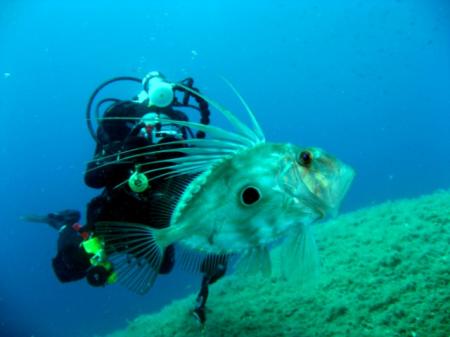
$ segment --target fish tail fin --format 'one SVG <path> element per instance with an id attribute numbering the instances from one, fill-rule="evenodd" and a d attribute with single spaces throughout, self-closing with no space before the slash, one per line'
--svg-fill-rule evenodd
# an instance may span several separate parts
<path id="1" fill-rule="evenodd" d="M 104 247 L 104 251 L 109 259 L 113 264 L 120 281 L 133 291 L 140 293 L 146 293 L 152 286 L 160 270 L 164 256 L 165 249 L 168 245 L 163 241 L 165 229 L 155 229 L 143 224 L 122 222 L 112 222 L 104 221 L 95 224 L 95 235 L 102 239 Z"/>
<path id="2" fill-rule="evenodd" d="M 298 231 L 293 235 L 287 238 L 285 242 L 282 244 L 280 252 L 280 263 L 282 276 L 286 278 L 297 282 L 306 283 L 314 282 L 318 279 L 320 268 L 320 266 L 317 247 L 311 226 L 307 225 L 299 224 Z"/>

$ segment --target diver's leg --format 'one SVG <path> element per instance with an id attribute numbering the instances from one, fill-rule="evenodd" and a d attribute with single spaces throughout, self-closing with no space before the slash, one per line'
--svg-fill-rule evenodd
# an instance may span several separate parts
<path id="1" fill-rule="evenodd" d="M 225 275 L 227 267 L 228 260 L 227 256 L 220 256 L 220 258 L 211 255 L 211 256 L 206 257 L 202 263 L 201 270 L 204 274 L 202 281 L 201 288 L 197 297 L 196 301 L 196 305 L 193 312 L 194 315 L 202 325 L 206 320 L 206 303 L 208 298 L 209 292 L 209 285 L 215 282 Z M 211 263 L 210 259 L 214 259 L 215 263 Z"/>
<path id="2" fill-rule="evenodd" d="M 209 287 L 210 280 L 209 276 L 204 275 L 202 281 L 201 288 L 196 300 L 196 305 L 193 312 L 194 316 L 199 322 L 200 324 L 204 324 L 206 320 L 206 311 L 205 313 L 207 299 L 209 294 Z"/>
<path id="3" fill-rule="evenodd" d="M 72 225 L 80 220 L 81 215 L 79 211 L 75 210 L 69 210 L 64 210 L 60 212 L 56 212 L 45 215 L 30 215 L 22 216 L 21 218 L 23 221 L 39 223 L 45 223 L 55 229 L 59 231 L 62 227 L 68 225 Z"/>
<path id="4" fill-rule="evenodd" d="M 163 256 L 163 257 L 159 271 L 159 274 L 168 274 L 172 270 L 175 263 L 175 250 L 174 245 L 169 245 L 165 250 Z"/>

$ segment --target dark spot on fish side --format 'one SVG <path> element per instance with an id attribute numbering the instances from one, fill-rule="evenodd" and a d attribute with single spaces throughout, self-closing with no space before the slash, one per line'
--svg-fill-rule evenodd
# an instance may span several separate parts
<path id="1" fill-rule="evenodd" d="M 251 205 L 255 203 L 260 200 L 261 196 L 261 195 L 258 189 L 254 187 L 250 186 L 248 186 L 243 189 L 241 193 L 241 202 L 245 205 Z"/>

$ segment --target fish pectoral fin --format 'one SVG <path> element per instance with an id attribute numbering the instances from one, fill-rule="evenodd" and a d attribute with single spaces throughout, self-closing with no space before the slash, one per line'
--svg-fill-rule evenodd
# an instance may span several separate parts
<path id="1" fill-rule="evenodd" d="M 319 274 L 320 266 L 317 247 L 311 226 L 302 224 L 298 224 L 298 230 L 285 240 L 280 248 L 280 254 L 281 274 L 287 279 L 303 282 L 316 280 Z"/>
<path id="2" fill-rule="evenodd" d="M 146 293 L 152 286 L 159 272 L 162 262 L 166 246 L 158 240 L 158 232 L 163 230 L 155 229 L 143 224 L 122 222 L 113 222 L 103 221 L 95 224 L 95 236 L 99 237 L 103 242 L 105 252 L 108 258 L 114 264 L 114 269 L 117 273 L 120 281 L 133 291 L 140 293 Z"/>
<path id="3" fill-rule="evenodd" d="M 255 275 L 259 273 L 266 277 L 270 277 L 272 269 L 270 255 L 267 246 L 260 246 L 249 249 L 241 255 L 236 267 L 236 272 L 241 275 Z"/>

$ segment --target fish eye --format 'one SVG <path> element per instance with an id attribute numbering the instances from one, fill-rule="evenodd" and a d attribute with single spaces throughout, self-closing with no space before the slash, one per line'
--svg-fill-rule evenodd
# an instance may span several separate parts
<path id="1" fill-rule="evenodd" d="M 246 186 L 241 192 L 241 197 L 240 195 L 241 203 L 247 206 L 251 205 L 255 203 L 260 200 L 261 196 L 260 192 L 256 187 L 250 186 Z"/>
<path id="2" fill-rule="evenodd" d="M 312 156 L 311 152 L 307 151 L 302 151 L 299 156 L 298 161 L 299 165 L 300 165 L 307 168 L 311 165 L 313 157 Z"/>

